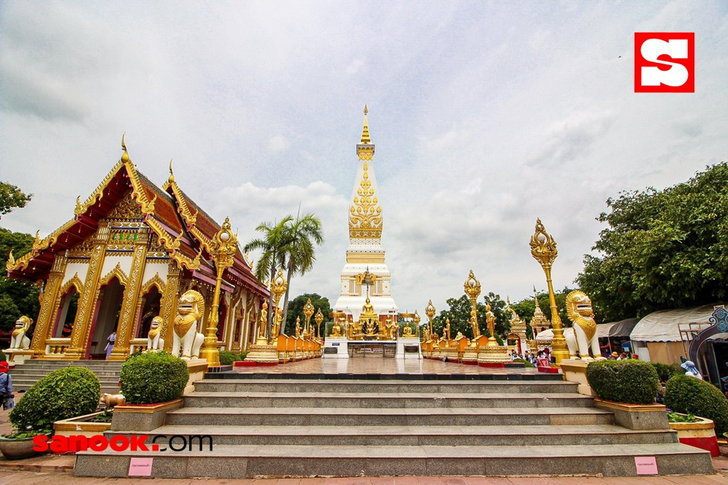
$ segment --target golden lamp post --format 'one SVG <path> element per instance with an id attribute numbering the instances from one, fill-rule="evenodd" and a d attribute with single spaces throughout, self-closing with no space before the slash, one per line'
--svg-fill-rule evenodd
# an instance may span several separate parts
<path id="1" fill-rule="evenodd" d="M 320 330 L 320 326 L 324 319 L 323 312 L 322 314 L 321 308 L 319 308 L 315 315 L 314 319 L 317 325 L 317 327 L 316 338 L 320 338 L 321 335 Z"/>
<path id="2" fill-rule="evenodd" d="M 286 280 L 283 275 L 282 268 L 279 268 L 274 279 L 271 283 L 270 289 L 273 296 L 275 307 L 275 311 L 273 319 L 273 331 L 271 332 L 270 341 L 276 341 L 281 331 L 281 326 L 283 317 L 282 310 L 279 306 L 279 302 L 281 297 L 285 292 L 287 288 Z"/>
<path id="3" fill-rule="evenodd" d="M 530 241 L 531 252 L 533 256 L 539 263 L 542 267 L 545 273 L 546 277 L 550 302 L 552 327 L 554 336 L 552 342 L 553 351 L 552 353 L 558 365 L 562 360 L 569 358 L 569 354 L 565 339 L 564 340 L 562 323 L 559 316 L 552 284 L 551 271 L 553 263 L 558 254 L 556 243 L 552 236 L 546 232 L 541 220 L 537 219 L 534 233 Z"/>
<path id="4" fill-rule="evenodd" d="M 420 334 L 420 327 L 419 325 L 421 321 L 421 317 L 419 315 L 417 310 L 415 310 L 415 312 L 413 316 L 413 322 L 415 325 L 416 331 L 415 329 L 416 335 L 417 336 L 421 335 Z"/>
<path id="5" fill-rule="evenodd" d="M 428 319 L 429 331 L 428 329 L 429 335 L 429 337 L 432 338 L 433 332 L 433 326 L 432 321 L 436 313 L 436 309 L 430 299 L 425 309 L 425 313 Z"/>
<path id="6" fill-rule="evenodd" d="M 233 265 L 233 259 L 237 249 L 237 237 L 231 230 L 230 220 L 227 216 L 220 229 L 213 238 L 210 245 L 210 250 L 217 272 L 216 283 L 213 297 L 213 301 L 208 321 L 208 325 L 201 353 L 201 357 L 207 360 L 209 366 L 220 366 L 217 333 L 219 314 L 219 303 L 222 278 L 225 269 Z"/>
<path id="7" fill-rule="evenodd" d="M 315 311 L 315 307 L 312 304 L 310 298 L 308 298 L 306 303 L 303 308 L 303 312 L 306 319 L 304 330 L 304 336 L 309 336 L 311 331 L 310 326 L 310 320 L 313 315 Z"/>
<path id="8" fill-rule="evenodd" d="M 477 339 L 480 335 L 480 333 L 477 318 L 477 299 L 481 292 L 481 283 L 476 279 L 472 270 L 469 271 L 469 276 L 464 285 L 464 290 L 470 301 L 472 306 L 471 315 L 471 322 L 473 333 L 473 340 Z"/>

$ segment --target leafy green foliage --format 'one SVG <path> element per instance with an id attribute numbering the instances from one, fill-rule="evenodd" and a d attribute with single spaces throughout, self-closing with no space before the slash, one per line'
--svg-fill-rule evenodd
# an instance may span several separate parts
<path id="1" fill-rule="evenodd" d="M 712 384 L 694 377 L 678 374 L 670 378 L 666 384 L 665 405 L 673 411 L 703 417 L 714 421 L 716 434 L 721 435 L 728 430 L 728 399 Z"/>
<path id="2" fill-rule="evenodd" d="M 669 422 L 687 422 L 691 423 L 699 421 L 693 414 L 685 414 L 674 412 L 668 412 L 667 414 Z"/>
<path id="3" fill-rule="evenodd" d="M 451 337 L 454 338 L 459 331 L 468 338 L 472 338 L 472 329 L 469 322 L 472 307 L 467 295 L 463 294 L 459 299 L 451 298 L 446 300 L 449 309 L 440 311 L 439 315 L 433 317 L 433 329 L 439 336 L 443 335 L 446 319 L 449 318 L 451 326 Z M 486 319 L 486 303 L 491 304 L 492 310 L 496 318 L 496 338 L 507 333 L 510 329 L 510 312 L 506 312 L 506 302 L 501 299 L 499 295 L 490 292 L 483 297 L 485 303 L 476 303 L 477 312 L 480 334 L 488 335 Z"/>
<path id="4" fill-rule="evenodd" d="M 1 216 L 10 212 L 15 208 L 21 208 L 25 206 L 27 202 L 31 200 L 33 194 L 26 194 L 17 187 L 5 182 L 0 182 L 0 216 Z"/>
<path id="5" fill-rule="evenodd" d="M 587 379 L 594 392 L 602 399 L 618 402 L 638 404 L 650 404 L 654 403 L 659 390 L 659 382 L 656 370 L 650 363 L 638 360 L 628 359 L 619 361 L 607 360 L 601 360 L 589 363 L 587 367 Z"/>
<path id="6" fill-rule="evenodd" d="M 291 335 L 295 333 L 295 320 L 297 316 L 301 318 L 301 327 L 305 322 L 305 317 L 303 313 L 303 308 L 309 297 L 312 304 L 317 310 L 320 308 L 324 318 L 321 328 L 323 334 L 326 324 L 330 319 L 331 307 L 328 298 L 323 297 L 316 293 L 307 293 L 298 296 L 291 301 L 289 306 L 288 315 L 286 320 L 284 333 Z M 311 319 L 311 325 L 315 326 L 314 314 Z"/>
<path id="7" fill-rule="evenodd" d="M 535 367 L 532 363 L 527 360 L 519 358 L 517 358 L 512 361 L 515 362 L 523 363 L 525 367 Z"/>
<path id="8" fill-rule="evenodd" d="M 584 269 L 577 279 L 580 286 L 593 300 L 597 313 L 606 321 L 644 315 L 659 309 L 689 307 L 728 299 L 728 165 L 724 162 L 707 168 L 688 181 L 660 191 L 651 188 L 644 191 L 624 192 L 615 199 L 609 198 L 607 202 L 610 212 L 601 214 L 597 220 L 608 224 L 593 248 L 598 255 L 585 255 Z"/>
<path id="9" fill-rule="evenodd" d="M 16 320 L 23 314 L 35 319 L 39 311 L 39 288 L 31 282 L 8 278 L 3 271 L 0 275 L 0 330 L 9 330 L 13 327 Z M 11 249 L 16 259 L 31 250 L 34 238 L 27 234 L 15 233 L 0 227 L 0 268 L 5 268 L 8 255 Z M 34 328 L 31 326 L 31 333 Z"/>
<path id="10" fill-rule="evenodd" d="M 534 298 L 530 297 L 522 300 L 511 305 L 518 315 L 524 320 L 530 322 L 533 317 L 535 310 L 535 305 Z M 566 287 L 559 292 L 555 292 L 555 298 L 557 306 L 562 323 L 566 328 L 572 325 L 567 315 L 565 302 L 566 296 L 574 289 Z M 549 321 L 551 320 L 551 316 L 550 303 L 548 293 L 538 293 L 537 295 L 539 306 Z M 531 330 L 529 324 L 527 330 Z"/>
<path id="11" fill-rule="evenodd" d="M 668 364 L 653 362 L 649 362 L 655 369 L 657 373 L 660 380 L 665 382 L 670 379 L 673 375 L 684 374 L 684 371 L 676 364 Z"/>
<path id="12" fill-rule="evenodd" d="M 121 392 L 126 398 L 128 404 L 148 404 L 168 401 L 178 398 L 183 392 L 187 382 L 189 374 L 186 362 L 179 358 L 165 352 L 149 352 L 141 354 L 133 354 L 125 361 L 121 368 L 120 378 L 121 384 Z"/>
<path id="13" fill-rule="evenodd" d="M 55 421 L 66 419 L 94 412 L 99 404 L 100 396 L 100 386 L 98 378 L 87 368 L 79 367 L 67 367 L 52 372 L 35 383 L 13 409 L 9 417 L 12 424 L 20 432 L 29 430 L 40 431 L 47 431 L 51 430 Z"/>
<path id="14" fill-rule="evenodd" d="M 7 357 L 5 353 L 0 350 L 0 362 L 5 362 L 7 361 Z"/>
<path id="15" fill-rule="evenodd" d="M 242 361 L 248 353 L 237 353 L 226 351 L 220 351 L 219 354 L 220 365 L 232 365 L 236 361 Z"/>

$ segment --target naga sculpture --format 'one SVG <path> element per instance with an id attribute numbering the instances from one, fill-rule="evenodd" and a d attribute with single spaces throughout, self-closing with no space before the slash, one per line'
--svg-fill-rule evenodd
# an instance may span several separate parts
<path id="1" fill-rule="evenodd" d="M 594 319 L 594 315 L 591 300 L 583 291 L 575 290 L 566 295 L 566 308 L 568 317 L 573 323 L 573 328 L 564 330 L 564 336 L 572 358 L 577 357 L 577 352 L 582 359 L 601 358 L 597 334 L 597 325 Z"/>
<path id="2" fill-rule="evenodd" d="M 155 316 L 152 320 L 148 334 L 147 352 L 158 351 L 163 350 L 164 346 L 164 340 L 162 337 L 162 333 L 164 326 L 164 318 L 160 316 Z"/>
<path id="3" fill-rule="evenodd" d="M 204 300 L 201 294 L 194 290 L 188 290 L 180 297 L 178 308 L 178 314 L 175 319 L 174 324 L 174 330 L 172 350 L 172 354 L 176 356 L 180 356 L 180 347 L 183 359 L 198 358 L 201 347 L 204 341 L 204 335 L 198 332 L 198 323 L 201 319 L 204 313 Z"/>
<path id="4" fill-rule="evenodd" d="M 27 316 L 23 315 L 15 322 L 15 327 L 11 335 L 10 349 L 20 349 L 27 350 L 30 345 L 30 339 L 25 335 L 33 322 L 33 320 Z"/>

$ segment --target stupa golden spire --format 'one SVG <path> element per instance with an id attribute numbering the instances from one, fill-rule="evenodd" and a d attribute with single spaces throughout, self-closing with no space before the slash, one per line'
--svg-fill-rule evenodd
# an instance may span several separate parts
<path id="1" fill-rule="evenodd" d="M 374 157 L 375 148 L 374 144 L 371 143 L 371 139 L 369 131 L 367 114 L 368 116 L 368 108 L 365 104 L 364 111 L 364 118 L 363 123 L 362 134 L 360 142 L 357 146 L 357 154 L 360 160 L 370 160 Z"/>

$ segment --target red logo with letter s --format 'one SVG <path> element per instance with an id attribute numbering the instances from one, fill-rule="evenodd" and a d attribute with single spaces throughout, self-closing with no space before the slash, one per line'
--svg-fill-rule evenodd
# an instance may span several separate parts
<path id="1" fill-rule="evenodd" d="M 653 33 L 635 32 L 635 92 L 695 92 L 695 33 Z"/>

